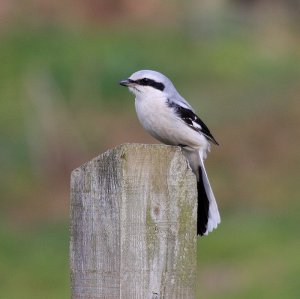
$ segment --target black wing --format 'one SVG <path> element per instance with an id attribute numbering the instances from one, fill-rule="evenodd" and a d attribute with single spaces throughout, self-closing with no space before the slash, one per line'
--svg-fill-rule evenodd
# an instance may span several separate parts
<path id="1" fill-rule="evenodd" d="M 219 145 L 218 143 L 213 136 L 208 128 L 198 116 L 191 110 L 187 108 L 185 108 L 169 100 L 168 101 L 167 103 L 170 108 L 173 108 L 178 115 L 187 125 L 193 129 L 198 132 L 201 132 L 208 140 L 217 145 Z"/>

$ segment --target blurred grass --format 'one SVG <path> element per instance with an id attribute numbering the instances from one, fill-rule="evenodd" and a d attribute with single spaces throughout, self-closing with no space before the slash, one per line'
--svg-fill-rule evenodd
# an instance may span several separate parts
<path id="1" fill-rule="evenodd" d="M 268 215 L 260 213 L 254 213 L 251 211 L 247 213 L 231 215 L 225 215 L 225 222 L 217 233 L 208 237 L 207 240 L 200 240 L 198 243 L 199 285 L 199 298 L 251 298 L 255 297 L 260 298 L 298 298 L 299 292 L 297 279 L 300 269 L 300 259 L 297 253 L 300 247 L 300 242 L 298 236 L 298 220 L 296 211 L 291 212 L 287 215 L 283 216 Z"/>
<path id="2" fill-rule="evenodd" d="M 298 185 L 299 145 L 298 134 L 300 109 L 299 98 L 300 60 L 299 39 L 279 52 L 265 41 L 259 40 L 254 32 L 241 28 L 223 37 L 204 37 L 183 26 L 180 30 L 141 28 L 106 28 L 95 30 L 64 30 L 55 27 L 25 28 L 2 32 L 0 38 L 0 97 L 1 171 L 0 178 L 2 227 L 0 231 L 1 298 L 69 298 L 68 249 L 68 234 L 65 222 L 68 215 L 68 184 L 70 170 L 110 147 L 123 142 L 153 142 L 139 126 L 135 118 L 132 100 L 126 91 L 118 87 L 117 82 L 138 69 L 146 68 L 160 70 L 171 78 L 182 95 L 188 98 L 215 135 L 221 146 L 213 150 L 207 161 L 209 174 L 222 212 L 223 223 L 217 231 L 199 241 L 199 298 L 299 298 L 297 282 L 300 272 L 298 229 Z"/>
<path id="3" fill-rule="evenodd" d="M 0 247 L 1 267 L 0 276 L 1 280 L 0 297 L 10 299 L 26 299 L 43 298 L 48 299 L 53 298 L 69 298 L 70 294 L 68 273 L 69 269 L 68 260 L 68 231 L 66 223 L 60 224 L 52 224 L 40 223 L 39 227 L 18 231 L 6 227 L 4 224 L 0 232 Z"/>

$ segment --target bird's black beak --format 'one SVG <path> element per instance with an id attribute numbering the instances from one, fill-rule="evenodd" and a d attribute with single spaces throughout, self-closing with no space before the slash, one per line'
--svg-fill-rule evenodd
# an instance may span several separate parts
<path id="1" fill-rule="evenodd" d="M 127 87 L 133 83 L 134 83 L 134 81 L 130 79 L 126 79 L 119 82 L 119 84 L 123 86 Z"/>

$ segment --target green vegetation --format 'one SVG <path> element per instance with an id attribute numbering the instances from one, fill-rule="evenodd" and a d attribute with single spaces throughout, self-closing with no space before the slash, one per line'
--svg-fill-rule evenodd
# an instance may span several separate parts
<path id="1" fill-rule="evenodd" d="M 297 275 L 299 275 L 300 267 L 300 258 L 298 254 L 300 246 L 297 225 L 298 221 L 296 212 L 291 212 L 290 216 L 276 216 L 265 215 L 251 212 L 235 215 L 224 215 L 222 225 L 216 233 L 198 242 L 199 286 L 199 298 L 279 298 L 298 298 L 299 294 Z"/>
<path id="2" fill-rule="evenodd" d="M 68 223 L 56 224 L 41 224 L 39 228 L 26 229 L 23 231 L 17 231 L 13 229 L 1 229 L 0 234 L 1 282 L 0 297 L 10 299 L 34 299 L 43 298 L 48 299 L 53 298 L 70 298 L 69 279 L 68 248 Z"/>

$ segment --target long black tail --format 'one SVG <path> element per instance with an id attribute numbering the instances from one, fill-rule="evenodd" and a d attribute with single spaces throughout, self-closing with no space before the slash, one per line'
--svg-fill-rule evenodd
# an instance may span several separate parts
<path id="1" fill-rule="evenodd" d="M 199 176 L 197 184 L 198 194 L 198 203 L 197 224 L 197 235 L 201 235 L 202 236 L 207 230 L 208 217 L 209 209 L 209 201 L 208 197 L 206 193 L 203 179 L 203 175 L 202 170 L 200 165 L 198 172 L 199 170 Z"/>
<path id="2" fill-rule="evenodd" d="M 197 222 L 197 234 L 203 236 L 201 235 L 206 235 L 213 230 L 216 229 L 221 220 L 216 201 L 211 187 L 209 182 L 203 161 L 203 152 L 199 150 L 200 151 L 191 151 L 185 150 L 183 152 L 187 158 L 191 167 L 197 178 L 198 199 Z"/>

